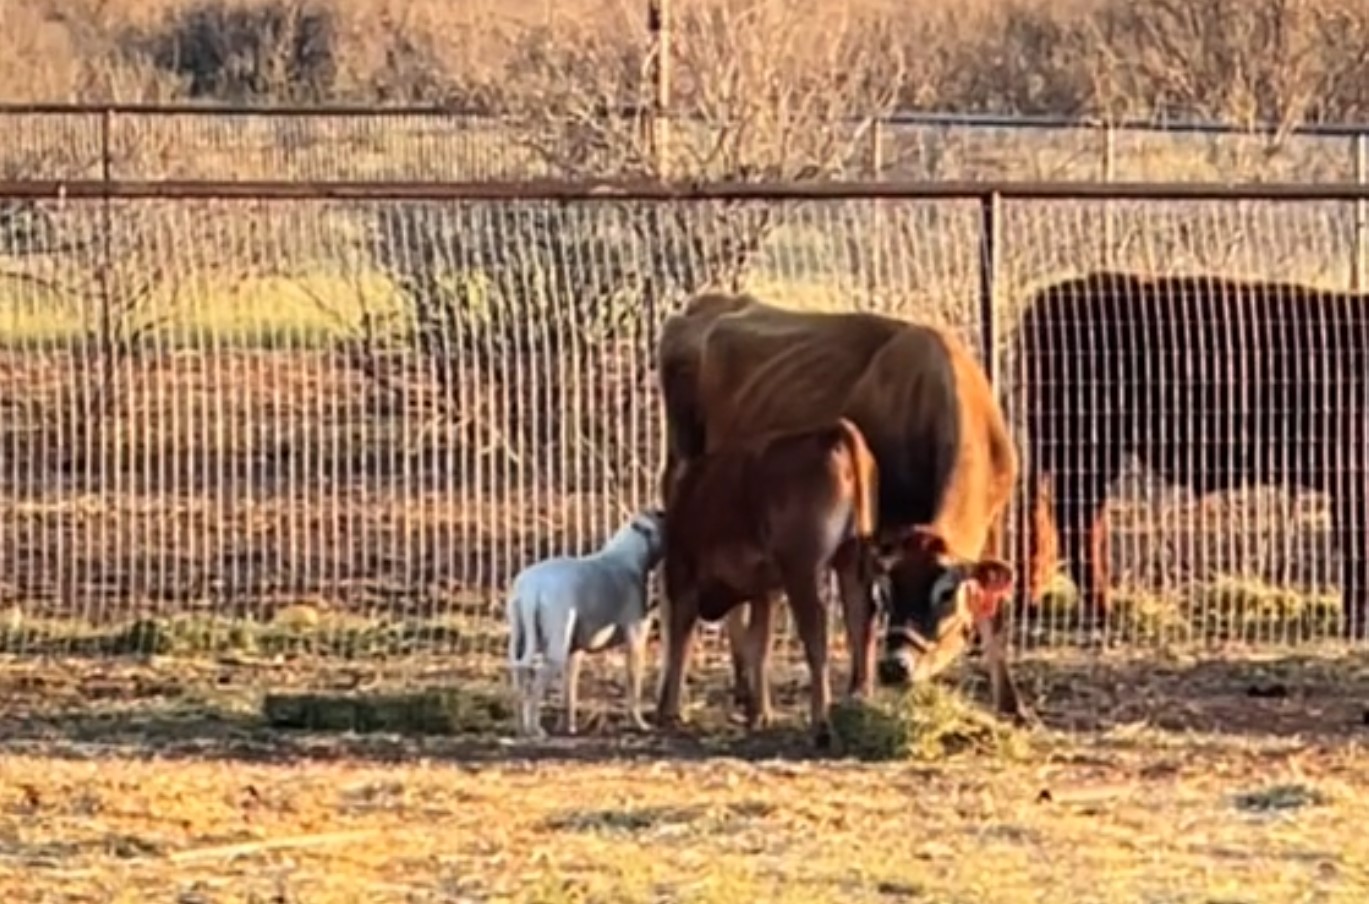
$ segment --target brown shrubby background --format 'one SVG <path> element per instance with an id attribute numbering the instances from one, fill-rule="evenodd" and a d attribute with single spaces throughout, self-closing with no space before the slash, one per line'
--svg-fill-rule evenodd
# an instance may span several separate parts
<path id="1" fill-rule="evenodd" d="M 851 0 L 818 4 L 775 0 L 675 0 L 677 101 L 684 108 L 707 106 L 751 73 L 726 73 L 727 67 L 766 68 L 790 81 L 847 92 L 846 81 L 897 69 L 903 77 L 884 86 L 904 109 L 1121 117 L 1178 114 L 1242 122 L 1257 119 L 1285 122 L 1364 119 L 1369 77 L 1369 4 L 1360 0 L 973 0 L 954 4 L 916 0 Z M 523 106 L 565 91 L 633 100 L 646 50 L 645 3 L 614 0 L 9 0 L 1 11 L 0 90 L 7 100 L 159 100 L 178 96 L 240 101 L 439 101 L 490 111 Z M 728 51 L 764 49 L 763 60 L 743 59 Z"/>

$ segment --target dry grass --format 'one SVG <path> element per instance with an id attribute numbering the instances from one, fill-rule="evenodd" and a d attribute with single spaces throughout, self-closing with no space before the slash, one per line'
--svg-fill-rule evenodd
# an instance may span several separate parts
<path id="1" fill-rule="evenodd" d="M 151 667 L 8 664 L 0 672 L 4 713 L 0 731 L 0 892 L 6 901 L 295 901 L 325 904 L 429 900 L 538 902 L 939 901 L 1352 902 L 1369 893 L 1369 847 L 1363 832 L 1361 710 L 1369 688 L 1369 664 L 1361 657 L 1211 663 L 1035 660 L 1022 665 L 1047 727 L 1033 734 L 1030 760 L 973 752 L 928 761 L 869 764 L 809 757 L 803 733 L 792 722 L 753 740 L 708 722 L 688 738 L 624 737 L 616 727 L 531 747 L 480 737 L 436 738 L 272 733 L 251 714 L 265 687 L 289 683 L 284 676 L 170 662 Z M 791 676 L 778 684 L 784 713 L 797 713 L 802 682 Z M 1281 682 L 1284 696 L 1249 696 L 1252 685 Z"/>

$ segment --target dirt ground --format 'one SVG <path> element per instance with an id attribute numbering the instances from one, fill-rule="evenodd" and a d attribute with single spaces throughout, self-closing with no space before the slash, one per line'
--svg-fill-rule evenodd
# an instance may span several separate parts
<path id="1" fill-rule="evenodd" d="M 786 672 L 777 686 L 784 724 L 750 739 L 722 721 L 722 667 L 712 664 L 694 687 L 693 729 L 685 737 L 632 736 L 621 726 L 617 659 L 593 665 L 584 698 L 591 713 L 585 736 L 525 745 L 495 734 L 427 739 L 272 731 L 255 715 L 263 691 L 301 684 L 380 685 L 387 677 L 354 662 L 324 675 L 279 667 L 179 661 L 4 662 L 0 678 L 0 900 L 118 902 L 718 902 L 778 900 L 804 902 L 1359 902 L 1369 893 L 1369 806 L 1359 794 L 1368 773 L 1364 746 L 1369 656 L 1326 653 L 1293 657 L 1030 657 L 1020 661 L 1020 676 L 1044 724 L 1029 735 L 1027 757 L 968 754 L 930 762 L 866 763 L 810 755 L 798 719 L 803 672 Z M 949 679 L 982 699 L 979 672 L 968 663 Z"/>

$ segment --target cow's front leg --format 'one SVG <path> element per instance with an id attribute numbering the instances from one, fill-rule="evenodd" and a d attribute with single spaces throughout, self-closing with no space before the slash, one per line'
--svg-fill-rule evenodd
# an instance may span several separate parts
<path id="1" fill-rule="evenodd" d="M 805 652 L 810 678 L 810 720 L 815 745 L 821 750 L 831 746 L 832 737 L 829 719 L 830 701 L 830 686 L 828 664 L 827 614 L 823 605 L 814 574 L 806 574 L 806 580 L 790 581 L 787 590 L 792 614 Z"/>
<path id="2" fill-rule="evenodd" d="M 772 722 L 773 714 L 769 680 L 769 672 L 775 600 L 772 595 L 757 597 L 752 603 L 752 609 L 745 644 L 746 670 L 749 674 L 748 693 L 749 700 L 745 709 L 748 729 L 755 730 L 768 726 Z"/>
<path id="3" fill-rule="evenodd" d="M 976 618 L 976 629 L 983 644 L 990 683 L 991 699 L 997 712 L 1012 719 L 1020 725 L 1034 725 L 1037 721 L 1036 716 L 1022 699 L 1008 665 L 1002 630 L 998 623 L 1000 617 Z"/>
<path id="4" fill-rule="evenodd" d="M 697 601 L 692 594 L 680 594 L 670 595 L 668 591 L 665 616 L 664 661 L 656 710 L 657 725 L 661 727 L 674 727 L 680 725 L 684 677 L 691 658 L 695 629 L 698 620 Z"/>

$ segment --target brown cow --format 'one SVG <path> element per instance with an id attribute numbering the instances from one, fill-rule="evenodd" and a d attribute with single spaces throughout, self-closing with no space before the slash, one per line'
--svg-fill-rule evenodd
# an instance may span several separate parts
<path id="1" fill-rule="evenodd" d="M 811 681 L 811 716 L 817 744 L 823 747 L 830 741 L 827 619 L 818 582 L 829 563 L 838 573 L 849 644 L 854 655 L 853 686 L 869 690 L 874 656 L 872 566 L 877 468 L 860 432 L 850 421 L 841 420 L 823 427 L 760 437 L 691 459 L 673 474 L 665 514 L 665 665 L 657 714 L 660 725 L 679 722 L 683 684 L 698 620 L 719 621 L 741 603 L 754 599 L 750 628 L 741 656 L 748 689 L 747 723 L 752 729 L 769 722 L 768 664 L 774 595 L 786 592 L 806 655 Z"/>
<path id="2" fill-rule="evenodd" d="M 1132 273 L 1101 271 L 1048 284 L 1032 295 L 1015 338 L 1031 473 L 1025 484 L 1032 501 L 1028 596 L 1039 598 L 1062 553 L 1079 591 L 1087 622 L 1102 621 L 1109 604 L 1106 498 L 1129 455 L 1167 482 L 1205 494 L 1258 485 L 1300 488 L 1330 495 L 1331 523 L 1339 544 L 1344 633 L 1355 639 L 1369 635 L 1369 331 L 1369 296 L 1320 290 L 1301 284 L 1233 279 L 1209 275 L 1151 278 Z"/>
<path id="3" fill-rule="evenodd" d="M 1002 645 L 997 603 L 1005 591 L 997 560 L 978 560 L 997 551 L 999 524 L 1018 475 L 1017 455 L 990 384 L 967 348 L 949 331 L 874 314 L 797 312 L 769 305 L 747 295 L 707 294 L 695 298 L 664 323 L 658 345 L 658 367 L 666 419 L 666 459 L 661 476 L 664 494 L 677 467 L 708 450 L 773 431 L 793 430 L 845 416 L 860 428 L 879 471 L 878 520 L 883 536 L 904 540 L 907 554 L 890 572 L 889 630 L 878 674 L 884 684 L 901 684 L 930 677 L 950 663 L 966 644 L 963 603 L 971 596 L 980 600 L 975 623 L 984 641 L 995 703 L 1000 711 L 1026 716 L 1015 689 Z M 745 607 L 738 607 L 727 620 L 739 703 L 747 704 L 741 652 Z M 964 583 L 992 575 L 985 587 Z"/>

